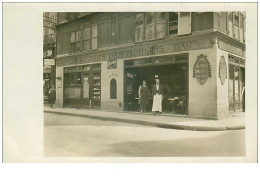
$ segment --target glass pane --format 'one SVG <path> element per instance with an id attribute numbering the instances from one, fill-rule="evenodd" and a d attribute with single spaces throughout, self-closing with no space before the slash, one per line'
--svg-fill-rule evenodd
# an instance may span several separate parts
<path id="1" fill-rule="evenodd" d="M 154 13 L 152 12 L 148 12 L 147 15 L 147 24 L 151 24 L 154 23 Z"/>
<path id="2" fill-rule="evenodd" d="M 77 73 L 77 81 L 76 79 L 77 84 L 81 84 L 81 73 Z"/>
<path id="3" fill-rule="evenodd" d="M 244 27 L 242 26 L 244 25 L 243 20 L 243 16 L 244 15 L 240 14 L 240 26 L 243 30 Z"/>
<path id="4" fill-rule="evenodd" d="M 144 31 L 144 26 L 142 25 L 138 26 L 136 26 L 135 37 L 135 42 L 142 42 L 143 41 Z"/>
<path id="5" fill-rule="evenodd" d="M 166 22 L 162 22 L 164 23 L 157 23 L 156 26 L 155 38 L 159 39 L 160 38 L 164 38 L 166 35 Z"/>
<path id="6" fill-rule="evenodd" d="M 71 43 L 70 46 L 70 52 L 75 52 L 75 43 Z"/>
<path id="7" fill-rule="evenodd" d="M 243 100 L 244 100 L 245 96 L 244 95 L 245 88 L 244 90 L 245 86 L 245 82 L 244 73 L 244 68 L 240 68 L 240 72 L 239 70 L 240 74 L 239 77 L 240 75 L 240 99 Z"/>
<path id="8" fill-rule="evenodd" d="M 229 99 L 231 102 L 234 98 L 233 97 L 233 88 L 234 74 L 234 66 L 230 65 L 229 68 Z"/>
<path id="9" fill-rule="evenodd" d="M 154 24 L 150 25 L 147 25 L 146 28 L 146 40 L 150 40 L 154 39 Z"/>
<path id="10" fill-rule="evenodd" d="M 75 42 L 75 32 L 72 32 L 70 35 L 70 41 L 71 43 Z"/>
<path id="11" fill-rule="evenodd" d="M 90 49 L 90 40 L 86 40 L 85 42 L 84 40 L 84 51 L 89 51 Z"/>
<path id="12" fill-rule="evenodd" d="M 76 84 L 76 78 L 75 73 L 71 73 L 70 78 L 70 84 Z"/>
<path id="13" fill-rule="evenodd" d="M 85 28 L 83 31 L 83 40 L 91 39 L 90 38 L 90 28 Z"/>
<path id="14" fill-rule="evenodd" d="M 98 32 L 97 31 L 97 24 L 96 26 L 92 26 L 91 28 L 92 34 L 92 38 L 97 37 Z"/>
<path id="15" fill-rule="evenodd" d="M 137 14 L 136 17 L 136 26 L 143 25 L 144 23 L 144 14 Z"/>
<path id="16" fill-rule="evenodd" d="M 64 74 L 64 83 L 65 85 L 69 85 L 70 83 L 70 74 Z"/>
<path id="17" fill-rule="evenodd" d="M 76 51 L 75 49 L 76 52 L 81 51 L 81 42 L 77 42 L 79 43 L 76 43 Z"/>
<path id="18" fill-rule="evenodd" d="M 234 18 L 234 24 L 238 26 L 239 24 L 239 16 L 235 15 Z"/>
<path id="19" fill-rule="evenodd" d="M 98 42 L 97 38 L 93 38 L 91 41 L 91 44 L 92 50 L 96 50 L 98 47 Z"/>
<path id="20" fill-rule="evenodd" d="M 76 42 L 80 41 L 81 39 L 81 33 L 82 32 L 78 31 L 76 33 Z"/>
<path id="21" fill-rule="evenodd" d="M 160 22 L 165 20 L 165 14 L 167 13 L 163 12 L 159 12 L 155 13 L 155 22 Z"/>
<path id="22" fill-rule="evenodd" d="M 234 76 L 234 81 L 235 79 L 234 86 L 235 100 L 239 100 L 239 94 L 240 96 L 239 91 L 239 68 L 235 67 Z"/>
<path id="23" fill-rule="evenodd" d="M 170 12 L 169 15 L 169 34 L 174 34 L 178 33 L 178 14 L 173 12 Z"/>
<path id="24" fill-rule="evenodd" d="M 118 42 L 129 42 L 133 41 L 132 32 L 132 26 L 133 28 L 132 20 L 132 16 L 127 16 L 129 17 L 125 17 L 118 20 Z M 108 40 L 110 39 L 109 37 Z M 110 34 L 109 36 L 111 36 Z"/>

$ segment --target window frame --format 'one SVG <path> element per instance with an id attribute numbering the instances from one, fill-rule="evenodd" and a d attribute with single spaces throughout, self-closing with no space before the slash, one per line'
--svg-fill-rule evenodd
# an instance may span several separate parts
<path id="1" fill-rule="evenodd" d="M 169 22 L 168 14 L 170 13 L 166 12 L 144 12 L 142 13 L 137 13 L 135 14 L 134 23 L 134 43 L 141 43 L 146 42 L 163 39 L 167 38 L 169 35 L 168 29 L 169 29 L 168 20 Z M 139 41 L 136 41 L 136 37 L 137 27 L 141 26 L 142 25 L 137 26 L 136 23 L 136 17 L 138 14 L 142 14 L 144 15 L 143 32 L 143 39 Z M 164 23 L 165 33 L 163 37 L 160 37 L 156 36 L 157 28 L 158 25 Z M 147 27 L 149 26 L 153 26 L 153 38 L 149 39 L 147 39 Z M 158 21 L 157 22 L 156 15 L 158 13 L 165 13 L 164 16 L 164 20 Z M 147 24 L 148 17 L 147 14 L 149 13 L 153 13 L 153 22 L 149 24 Z"/>
<path id="2" fill-rule="evenodd" d="M 168 36 L 169 36 L 176 35 L 174 36 L 178 35 L 178 29 L 179 21 L 178 12 L 168 12 L 168 17 L 167 15 L 168 19 Z M 173 21 L 170 22 L 170 13 L 175 13 L 175 14 L 177 17 L 177 24 L 174 26 L 177 26 L 177 32 L 170 34 L 170 26 L 171 28 L 170 23 L 175 22 Z"/>
<path id="3" fill-rule="evenodd" d="M 70 32 L 70 47 L 69 52 L 71 53 L 75 53 L 75 47 L 76 37 L 76 33 L 77 32 L 74 31 Z M 73 39 L 75 40 L 72 41 L 72 34 L 74 34 L 74 38 Z M 72 47 L 73 45 L 73 49 Z"/>

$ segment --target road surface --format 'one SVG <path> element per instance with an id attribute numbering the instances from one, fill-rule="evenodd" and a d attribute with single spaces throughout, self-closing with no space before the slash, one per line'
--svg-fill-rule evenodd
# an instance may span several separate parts
<path id="1" fill-rule="evenodd" d="M 217 131 L 191 131 L 167 129 L 162 128 L 138 125 L 118 122 L 106 121 L 81 117 L 54 114 L 50 113 L 44 113 L 45 122 L 44 123 L 44 148 L 45 156 L 54 157 L 204 157 L 215 156 L 213 157 L 245 156 L 245 130 Z"/>

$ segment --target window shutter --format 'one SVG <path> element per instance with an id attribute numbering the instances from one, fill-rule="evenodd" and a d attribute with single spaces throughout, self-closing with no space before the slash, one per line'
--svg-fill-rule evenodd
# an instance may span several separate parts
<path id="1" fill-rule="evenodd" d="M 178 35 L 183 35 L 192 33 L 191 32 L 191 13 L 189 12 L 179 12 L 178 15 L 179 22 L 178 25 Z"/>

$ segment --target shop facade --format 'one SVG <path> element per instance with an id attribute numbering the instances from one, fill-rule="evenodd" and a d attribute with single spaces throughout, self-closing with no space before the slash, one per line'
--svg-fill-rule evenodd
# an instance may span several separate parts
<path id="1" fill-rule="evenodd" d="M 161 83 L 164 87 L 163 113 L 172 113 L 187 115 L 193 117 L 222 117 L 226 116 L 231 112 L 240 112 L 245 110 L 245 45 L 242 43 L 216 30 L 211 30 L 204 32 L 188 32 L 188 35 L 182 36 L 172 36 L 142 43 L 125 43 L 109 46 L 95 50 L 95 38 L 101 38 L 99 33 L 95 33 L 95 25 L 91 24 L 90 43 L 94 42 L 93 51 L 78 53 L 61 54 L 57 56 L 56 75 L 56 107 L 66 107 L 87 108 L 120 111 L 139 111 L 138 96 L 138 89 L 144 79 L 146 81 L 150 91 L 155 82 L 153 76 L 158 75 Z M 74 40 L 67 49 L 73 48 L 77 52 L 77 47 L 84 48 L 84 43 L 88 41 L 88 35 L 83 42 L 83 47 L 77 44 L 77 31 Z M 151 111 L 152 97 L 150 97 L 148 101 L 147 111 Z M 59 38 L 57 44 L 59 53 Z M 97 27 L 102 26 L 98 23 Z M 174 31 L 173 27 L 170 31 Z"/>

